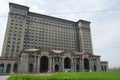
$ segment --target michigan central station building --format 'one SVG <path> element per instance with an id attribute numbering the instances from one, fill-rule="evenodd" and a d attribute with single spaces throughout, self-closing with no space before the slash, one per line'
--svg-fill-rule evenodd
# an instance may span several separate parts
<path id="1" fill-rule="evenodd" d="M 4 40 L 2 51 L 0 59 L 0 74 L 5 74 L 26 73 L 38 73 L 47 72 L 51 73 L 58 72 L 86 72 L 90 71 L 94 72 L 99 71 L 107 71 L 108 67 L 108 65 L 107 61 L 101 61 L 99 55 L 95 55 L 93 52 L 92 39 L 90 26 L 90 22 L 88 21 L 83 20 L 79 20 L 76 22 L 59 18 L 41 14 L 36 13 L 32 12 L 29 11 L 29 7 L 13 3 L 9 3 L 9 9 L 7 25 Z"/>

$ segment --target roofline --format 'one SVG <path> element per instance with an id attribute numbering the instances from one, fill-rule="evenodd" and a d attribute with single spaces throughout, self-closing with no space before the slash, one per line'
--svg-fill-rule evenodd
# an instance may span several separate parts
<path id="1" fill-rule="evenodd" d="M 92 22 L 85 20 L 81 20 L 83 19 L 77 21 L 80 22 L 84 22 L 90 24 Z"/>
<path id="2" fill-rule="evenodd" d="M 65 19 L 52 16 L 45 14 L 47 15 L 43 14 L 37 13 L 29 11 L 30 14 L 34 14 L 39 16 L 39 15 L 51 18 L 58 19 L 62 21 L 72 22 L 73 23 L 77 23 L 77 22 Z"/>
<path id="3" fill-rule="evenodd" d="M 74 23 L 78 23 L 80 20 L 80 22 L 84 22 L 91 23 L 89 21 L 83 20 L 82 19 L 75 22 L 76 21 L 73 21 L 65 19 L 52 16 L 45 14 L 47 15 L 42 14 L 29 11 L 29 7 L 24 5 L 14 3 L 10 2 L 9 1 L 9 6 L 17 6 L 22 7 L 28 9 L 28 14 L 31 13 L 29 14 L 34 14 L 39 16 L 39 15 L 51 18 L 58 19 L 62 21 L 65 21 Z"/>
<path id="4" fill-rule="evenodd" d="M 30 8 L 24 5 L 17 4 L 15 3 L 9 2 L 9 7 L 11 5 L 24 7 L 29 9 Z"/>

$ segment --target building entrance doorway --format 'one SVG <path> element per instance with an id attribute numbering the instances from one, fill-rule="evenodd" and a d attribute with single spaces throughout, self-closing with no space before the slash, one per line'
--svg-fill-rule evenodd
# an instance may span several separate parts
<path id="1" fill-rule="evenodd" d="M 29 70 L 29 72 L 33 72 L 33 64 L 29 64 L 28 68 Z"/>
<path id="2" fill-rule="evenodd" d="M 84 60 L 84 69 L 87 73 L 89 70 L 89 61 L 86 57 Z"/>
<path id="3" fill-rule="evenodd" d="M 80 70 L 79 65 L 80 64 L 77 64 L 76 67 L 76 71 L 79 72 L 79 68 Z"/>
<path id="4" fill-rule="evenodd" d="M 57 63 L 55 66 L 55 72 L 58 72 L 59 71 L 59 67 Z"/>
<path id="5" fill-rule="evenodd" d="M 48 57 L 44 56 L 42 56 L 40 60 L 40 72 L 48 72 Z"/>
<path id="6" fill-rule="evenodd" d="M 71 62 L 70 58 L 66 57 L 64 60 L 64 68 L 66 69 L 70 69 L 71 67 Z"/>

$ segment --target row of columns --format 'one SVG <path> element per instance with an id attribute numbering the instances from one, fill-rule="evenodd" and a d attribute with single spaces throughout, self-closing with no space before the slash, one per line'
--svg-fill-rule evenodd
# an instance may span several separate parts
<path id="1" fill-rule="evenodd" d="M 36 72 L 39 73 L 40 71 L 41 56 L 42 58 L 44 56 L 48 58 L 48 72 L 55 72 L 55 65 L 58 65 L 59 66 L 59 70 L 57 71 L 61 72 L 65 72 L 67 69 L 64 68 L 64 59 L 68 56 L 61 56 L 57 57 L 59 56 L 55 57 L 57 56 L 43 55 L 36 55 L 38 56 L 34 56 L 33 71 L 35 74 Z M 68 69 L 73 72 L 79 71 L 80 72 L 84 72 L 85 71 L 84 67 L 85 69 L 84 63 L 84 59 L 80 58 L 72 57 L 70 59 L 71 63 L 71 67 Z M 94 61 L 93 60 L 86 58 L 87 59 L 88 59 L 88 64 L 89 70 L 94 71 Z M 97 60 L 96 67 L 97 70 L 95 71 L 98 71 L 100 66 L 99 63 L 101 61 Z M 21 62 L 27 64 L 26 63 L 28 64 L 26 65 L 29 65 L 29 63 L 27 62 L 25 63 L 25 62 Z M 22 70 L 25 72 L 29 72 L 27 71 L 29 70 L 26 71 Z M 29 66 L 27 66 L 26 70 L 27 69 L 29 68 L 27 67 Z M 79 68 L 79 69 L 76 68 L 80 67 Z M 30 58 L 26 58 L 28 59 Z M 77 60 L 78 58 L 78 62 Z M 27 59 L 26 62 L 27 60 L 28 61 Z"/>
<path id="2" fill-rule="evenodd" d="M 58 58 L 58 62 L 56 61 L 55 60 L 56 57 L 51 56 L 46 56 L 48 59 L 48 72 L 55 72 L 55 65 L 57 64 L 59 66 L 59 70 L 60 72 L 64 72 L 65 71 L 64 66 L 64 59 L 66 58 L 61 57 L 57 57 Z M 79 58 L 79 62 L 77 64 L 76 60 L 78 59 L 75 58 L 70 59 L 71 61 L 71 66 L 70 71 L 72 71 L 76 72 L 76 66 L 79 65 L 79 71 L 84 71 L 84 61 L 83 60 Z M 34 72 L 38 72 L 39 74 L 40 70 L 40 64 L 41 60 L 40 62 L 42 56 L 38 56 L 40 55 L 34 57 L 34 62 L 33 66 L 34 64 L 33 71 Z M 73 64 L 74 64 L 74 65 L 73 66 Z"/>

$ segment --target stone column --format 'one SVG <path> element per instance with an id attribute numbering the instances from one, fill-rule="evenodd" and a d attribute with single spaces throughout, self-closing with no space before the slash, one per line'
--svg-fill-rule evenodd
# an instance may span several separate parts
<path id="1" fill-rule="evenodd" d="M 94 62 L 92 58 L 91 61 L 91 70 L 94 71 Z"/>
<path id="2" fill-rule="evenodd" d="M 37 58 L 36 54 L 34 60 L 33 72 L 35 73 L 36 71 L 36 56 Z"/>
<path id="3" fill-rule="evenodd" d="M 62 60 L 60 56 L 59 59 L 59 71 L 62 72 Z"/>
<path id="4" fill-rule="evenodd" d="M 53 60 L 52 63 L 53 61 L 52 67 L 54 73 L 55 71 L 55 63 L 54 65 L 55 61 L 54 60 L 55 58 L 53 56 Z"/>
<path id="5" fill-rule="evenodd" d="M 92 65 L 93 65 L 90 57 L 89 62 L 89 71 L 92 71 Z"/>
<path id="6" fill-rule="evenodd" d="M 97 58 L 97 66 L 96 64 L 97 71 L 101 71 L 100 60 L 101 59 Z"/>
<path id="7" fill-rule="evenodd" d="M 13 68 L 14 64 L 11 64 L 10 73 L 11 74 L 13 74 Z"/>
<path id="8" fill-rule="evenodd" d="M 74 72 L 76 72 L 76 57 L 74 60 Z"/>
<path id="9" fill-rule="evenodd" d="M 3 73 L 6 73 L 7 64 L 4 64 Z"/>
<path id="10" fill-rule="evenodd" d="M 74 71 L 74 58 L 72 58 L 71 61 L 71 71 L 75 72 Z"/>
<path id="11" fill-rule="evenodd" d="M 51 73 L 52 71 L 52 57 L 50 55 L 49 60 L 49 65 L 48 63 L 49 71 L 47 71 Z"/>
<path id="12" fill-rule="evenodd" d="M 95 60 L 93 58 L 92 60 L 92 64 L 93 62 L 92 69 L 94 72 L 94 65 L 96 65 L 96 72 L 97 70 L 97 65 Z"/>
<path id="13" fill-rule="evenodd" d="M 81 72 L 81 60 L 79 58 L 79 72 Z"/>
<path id="14" fill-rule="evenodd" d="M 61 66 L 62 68 L 62 72 L 64 72 L 64 58 L 62 56 L 62 62 Z"/>
<path id="15" fill-rule="evenodd" d="M 84 59 L 81 59 L 81 64 L 82 62 L 81 66 L 82 70 L 80 71 L 84 72 Z"/>
<path id="16" fill-rule="evenodd" d="M 19 63 L 20 64 L 19 62 L 21 61 L 18 61 L 17 66 L 17 73 L 21 72 L 20 71 L 19 69 L 20 67 Z"/>
<path id="17" fill-rule="evenodd" d="M 26 55 L 26 72 L 28 72 L 28 66 L 29 64 L 28 63 L 29 55 Z"/>
<path id="18" fill-rule="evenodd" d="M 20 62 L 21 68 L 20 69 L 21 73 L 28 73 L 28 55 L 26 54 L 22 54 L 21 57 L 21 61 Z"/>
<path id="19" fill-rule="evenodd" d="M 40 56 L 38 54 L 37 63 L 37 73 L 41 72 L 40 71 Z"/>
<path id="20" fill-rule="evenodd" d="M 51 55 L 51 74 L 53 71 L 53 64 L 52 66 L 53 62 L 53 57 Z"/>

